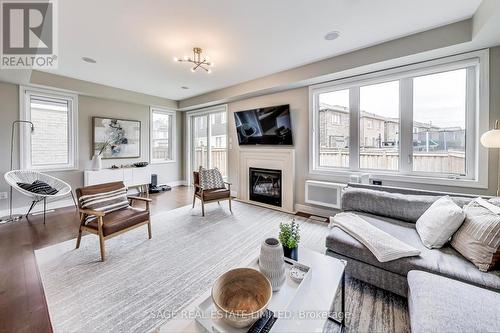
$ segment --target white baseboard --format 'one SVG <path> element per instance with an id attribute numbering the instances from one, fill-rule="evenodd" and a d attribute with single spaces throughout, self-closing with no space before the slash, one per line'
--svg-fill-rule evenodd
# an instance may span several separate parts
<path id="1" fill-rule="evenodd" d="M 187 186 L 187 181 L 185 180 L 179 180 L 175 181 L 167 182 L 167 183 L 163 185 L 167 185 L 171 187 L 183 186 Z"/>
<path id="2" fill-rule="evenodd" d="M 296 211 L 318 216 L 325 217 L 329 217 L 334 215 L 338 213 L 340 211 L 338 210 L 332 209 L 328 209 L 320 208 L 308 205 L 300 204 L 295 204 L 294 207 Z"/>
<path id="3" fill-rule="evenodd" d="M 51 202 L 47 202 L 47 211 L 50 210 L 67 207 L 73 206 L 74 208 L 74 203 L 71 197 L 66 198 Z M 20 214 L 25 215 L 28 211 L 31 204 L 19 207 L 14 207 L 12 213 L 15 214 Z M 43 212 L 43 202 L 39 202 L 33 209 L 31 213 L 36 213 Z M 0 211 L 0 216 L 5 216 L 9 215 L 9 208 Z"/>
<path id="4" fill-rule="evenodd" d="M 238 192 L 233 190 L 231 190 L 231 196 L 237 198 L 237 196 Z"/>

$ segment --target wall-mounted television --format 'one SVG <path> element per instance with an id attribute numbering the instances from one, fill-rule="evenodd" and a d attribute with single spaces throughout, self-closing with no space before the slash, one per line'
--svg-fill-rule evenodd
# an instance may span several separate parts
<path id="1" fill-rule="evenodd" d="M 291 121 L 290 118 L 290 109 L 289 105 L 281 105 L 236 112 L 234 114 L 239 145 L 293 145 Z"/>

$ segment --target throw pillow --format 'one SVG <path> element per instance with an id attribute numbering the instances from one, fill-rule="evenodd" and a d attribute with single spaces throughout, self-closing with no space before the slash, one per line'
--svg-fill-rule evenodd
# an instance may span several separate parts
<path id="1" fill-rule="evenodd" d="M 217 189 L 225 188 L 224 181 L 222 176 L 218 168 L 209 169 L 205 169 L 201 167 L 200 167 L 199 171 L 200 181 L 200 185 L 204 190 Z"/>
<path id="2" fill-rule="evenodd" d="M 493 269 L 500 260 L 500 216 L 482 205 L 476 199 L 464 208 L 466 217 L 464 223 L 455 234 L 452 239 L 451 244 L 456 250 L 475 265 L 481 271 L 485 272 Z"/>
<path id="3" fill-rule="evenodd" d="M 119 189 L 111 191 L 90 195 L 85 195 L 80 197 L 79 200 L 80 207 L 84 209 L 88 209 L 101 212 L 108 213 L 124 208 L 129 207 L 129 202 L 127 196 L 127 189 L 128 188 L 124 187 Z M 87 216 L 85 220 L 85 224 L 86 224 L 97 218 L 94 216 Z"/>
<path id="4" fill-rule="evenodd" d="M 435 201 L 421 216 L 416 223 L 416 229 L 424 245 L 429 249 L 436 248 L 440 248 L 447 242 L 463 223 L 465 216 L 463 210 L 448 196 L 444 196 Z"/>
<path id="5" fill-rule="evenodd" d="M 18 182 L 17 185 L 21 188 L 25 190 L 36 194 L 47 195 L 54 195 L 58 193 L 58 190 L 52 187 L 43 181 L 36 180 L 32 183 L 26 183 Z"/>

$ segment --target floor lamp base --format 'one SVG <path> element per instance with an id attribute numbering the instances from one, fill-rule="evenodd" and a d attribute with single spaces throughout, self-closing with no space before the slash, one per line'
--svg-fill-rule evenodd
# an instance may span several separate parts
<path id="1" fill-rule="evenodd" d="M 21 220 L 23 216 L 24 215 L 18 214 L 14 214 L 12 215 L 11 215 L 0 217 L 0 224 L 2 224 L 12 222 L 16 222 Z"/>

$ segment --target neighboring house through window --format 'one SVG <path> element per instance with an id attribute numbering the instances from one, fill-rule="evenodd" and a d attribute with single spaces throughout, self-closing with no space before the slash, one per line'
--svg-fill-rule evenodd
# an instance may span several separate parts
<path id="1" fill-rule="evenodd" d="M 155 107 L 151 107 L 150 115 L 151 119 L 150 131 L 151 159 L 152 164 L 175 162 L 175 142 L 174 144 L 175 133 L 176 115 L 175 111 L 167 110 Z"/>
<path id="2" fill-rule="evenodd" d="M 77 112 L 78 106 L 77 95 L 55 91 L 24 87 L 20 87 L 21 99 L 21 119 L 31 121 L 35 126 L 32 134 L 28 126 L 21 126 L 20 164 L 22 169 L 49 170 L 65 170 L 77 168 L 77 122 L 78 116 Z"/>

